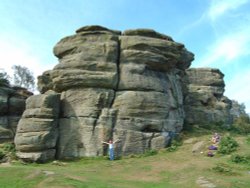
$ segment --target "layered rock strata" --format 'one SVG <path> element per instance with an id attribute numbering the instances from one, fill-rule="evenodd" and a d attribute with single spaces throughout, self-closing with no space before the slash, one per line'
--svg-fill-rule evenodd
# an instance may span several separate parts
<path id="1" fill-rule="evenodd" d="M 18 122 L 22 115 L 25 109 L 25 101 L 28 97 L 32 95 L 32 93 L 28 91 L 24 88 L 14 87 L 0 87 L 0 142 L 11 141 L 13 141 L 15 134 Z"/>
<path id="2" fill-rule="evenodd" d="M 15 142 L 17 151 L 17 156 L 25 160 L 30 161 L 44 162 L 55 158 L 56 150 L 56 145 L 58 137 L 58 119 L 59 115 L 60 95 L 52 91 L 48 91 L 44 94 L 40 95 L 35 95 L 28 98 L 26 102 L 26 108 L 23 114 L 21 119 L 18 124 L 17 132 L 15 138 Z"/>
<path id="3" fill-rule="evenodd" d="M 58 42 L 54 49 L 54 54 L 59 58 L 59 64 L 39 77 L 39 88 L 42 94 L 50 89 L 60 94 L 60 114 L 58 120 L 58 141 L 56 147 L 57 158 L 68 158 L 105 155 L 107 148 L 101 143 L 110 139 L 121 140 L 115 146 L 116 155 L 124 155 L 142 153 L 151 149 L 158 149 L 166 147 L 170 138 L 170 133 L 177 133 L 182 130 L 184 119 L 184 109 L 182 87 L 182 76 L 193 60 L 193 54 L 187 51 L 183 44 L 174 42 L 172 38 L 148 29 L 129 30 L 122 33 L 99 26 L 87 26 L 77 30 L 75 35 L 64 38 Z M 18 142 L 20 135 L 19 129 L 16 139 L 17 150 L 21 151 L 21 145 L 31 141 Z M 38 148 L 32 150 L 38 152 Z M 40 151 L 47 149 L 43 147 Z"/>
<path id="4" fill-rule="evenodd" d="M 188 89 L 185 95 L 185 107 L 186 117 L 185 119 L 187 126 L 198 125 L 206 127 L 207 126 L 214 124 L 218 126 L 222 126 L 229 127 L 232 123 L 232 117 L 230 111 L 233 102 L 223 95 L 224 91 L 225 84 L 223 79 L 224 75 L 220 70 L 211 68 L 191 68 L 186 71 L 185 83 Z"/>

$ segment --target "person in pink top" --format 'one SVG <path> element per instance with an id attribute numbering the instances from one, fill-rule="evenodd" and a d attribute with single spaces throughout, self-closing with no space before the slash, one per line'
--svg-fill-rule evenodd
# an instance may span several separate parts
<path id="1" fill-rule="evenodd" d="M 212 140 L 213 144 L 218 144 L 220 141 L 220 135 L 218 133 L 214 133 L 214 136 L 213 134 Z"/>

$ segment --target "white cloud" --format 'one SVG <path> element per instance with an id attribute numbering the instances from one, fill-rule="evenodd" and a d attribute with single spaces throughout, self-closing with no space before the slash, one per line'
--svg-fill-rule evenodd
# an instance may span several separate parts
<path id="1" fill-rule="evenodd" d="M 242 71 L 243 71 L 238 73 L 229 80 L 226 85 L 225 95 L 231 99 L 234 99 L 241 103 L 244 103 L 246 106 L 246 112 L 250 113 L 250 93 L 249 80 L 250 70 Z"/>
<path id="2" fill-rule="evenodd" d="M 245 28 L 242 30 L 238 31 L 238 33 L 232 33 L 220 38 L 214 43 L 210 46 L 208 48 L 208 52 L 202 57 L 198 60 L 199 62 L 199 66 L 213 66 L 219 63 L 220 63 L 220 66 L 226 65 L 234 62 L 232 61 L 236 59 L 243 55 L 249 55 L 250 53 L 249 48 L 250 50 L 250 34 L 249 36 L 250 30 L 250 26 L 246 26 L 249 28 Z"/>
<path id="3" fill-rule="evenodd" d="M 250 0 L 211 0 L 211 2 L 208 7 L 207 10 L 202 13 L 198 19 L 182 27 L 183 28 L 179 31 L 179 35 L 182 35 L 184 33 L 190 33 L 192 29 L 198 30 L 204 27 L 204 25 L 208 26 L 208 25 L 213 29 L 213 33 L 210 33 L 210 35 L 217 35 L 217 31 L 220 31 L 222 35 L 232 32 L 233 33 L 236 29 L 237 31 L 239 26 L 243 28 L 240 29 L 245 29 L 242 27 L 248 27 L 249 25 L 250 16 L 249 12 L 243 11 L 242 13 L 241 9 L 244 5 L 248 6 L 247 3 L 250 3 Z M 248 20 L 247 23 L 243 22 L 247 20 Z"/>
<path id="4" fill-rule="evenodd" d="M 229 11 L 234 10 L 248 2 L 250 1 L 248 0 L 213 0 L 210 7 L 208 11 L 208 17 L 213 21 L 220 17 L 221 16 Z"/>

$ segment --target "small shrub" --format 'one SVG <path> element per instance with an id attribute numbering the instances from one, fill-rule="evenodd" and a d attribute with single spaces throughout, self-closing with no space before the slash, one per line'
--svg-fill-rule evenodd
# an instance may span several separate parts
<path id="1" fill-rule="evenodd" d="M 250 156 L 244 156 L 237 154 L 231 156 L 231 161 L 235 163 L 242 163 L 247 164 L 245 163 L 250 163 Z"/>
<path id="2" fill-rule="evenodd" d="M 235 151 L 236 151 L 237 147 L 239 146 L 236 140 L 235 140 L 230 136 L 224 136 L 226 137 L 222 137 L 221 142 L 220 140 L 218 152 L 222 154 L 229 154 Z"/>
<path id="3" fill-rule="evenodd" d="M 4 143 L 3 147 L 2 147 L 4 151 L 9 152 L 15 152 L 15 145 L 12 143 Z"/>
<path id="4" fill-rule="evenodd" d="M 174 145 L 169 146 L 166 150 L 166 151 L 171 152 L 173 152 L 177 150 L 178 146 Z"/>
<path id="5" fill-rule="evenodd" d="M 179 141 L 173 140 L 170 146 L 169 147 L 168 146 L 166 150 L 170 152 L 176 151 L 177 150 L 180 145 L 181 147 L 181 143 L 177 142 Z"/>
<path id="6" fill-rule="evenodd" d="M 4 158 L 5 156 L 5 155 L 4 151 L 0 150 L 0 160 Z"/>
<path id="7" fill-rule="evenodd" d="M 174 140 L 170 143 L 172 144 L 166 149 L 168 152 L 172 152 L 177 150 L 179 146 L 180 147 L 182 144 L 183 143 L 179 140 Z"/>
<path id="8" fill-rule="evenodd" d="M 1 149 L 5 156 L 10 159 L 17 159 L 15 147 L 14 143 L 4 143 L 1 147 Z"/>

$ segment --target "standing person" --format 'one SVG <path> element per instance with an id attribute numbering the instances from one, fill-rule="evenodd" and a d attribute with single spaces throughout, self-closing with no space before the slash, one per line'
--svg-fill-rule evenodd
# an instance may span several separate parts
<path id="1" fill-rule="evenodd" d="M 111 140 L 108 141 L 110 142 L 102 142 L 102 143 L 110 145 L 109 146 L 109 156 L 110 160 L 114 160 L 114 144 L 120 140 L 117 140 L 113 142 L 112 140 Z"/>

